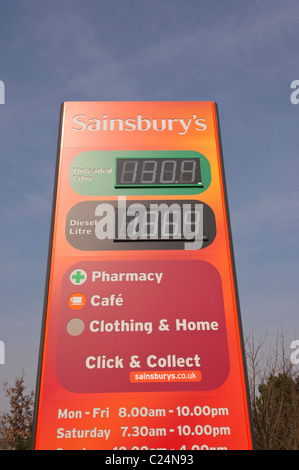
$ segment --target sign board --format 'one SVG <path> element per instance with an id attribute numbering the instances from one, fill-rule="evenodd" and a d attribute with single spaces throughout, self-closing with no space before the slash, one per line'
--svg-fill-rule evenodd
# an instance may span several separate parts
<path id="1" fill-rule="evenodd" d="M 48 272 L 37 390 L 34 437 L 34 449 L 203 450 L 208 449 L 252 449 L 251 431 L 242 337 L 216 106 L 213 102 L 67 102 L 62 105 Z"/>

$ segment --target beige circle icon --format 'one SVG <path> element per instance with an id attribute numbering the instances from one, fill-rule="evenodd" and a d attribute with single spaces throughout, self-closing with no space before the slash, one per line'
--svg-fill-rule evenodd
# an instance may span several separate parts
<path id="1" fill-rule="evenodd" d="M 84 321 L 79 318 L 72 318 L 67 324 L 67 332 L 72 336 L 78 336 L 82 334 L 84 330 L 85 326 Z"/>

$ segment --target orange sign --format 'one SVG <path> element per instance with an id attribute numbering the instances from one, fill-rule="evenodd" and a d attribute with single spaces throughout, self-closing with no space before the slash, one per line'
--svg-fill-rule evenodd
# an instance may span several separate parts
<path id="1" fill-rule="evenodd" d="M 239 309 L 216 107 L 213 102 L 69 102 L 62 105 L 61 121 L 47 285 L 38 379 L 34 436 L 34 449 L 89 449 L 134 450 L 161 449 L 171 450 L 252 449 L 250 417 Z"/>

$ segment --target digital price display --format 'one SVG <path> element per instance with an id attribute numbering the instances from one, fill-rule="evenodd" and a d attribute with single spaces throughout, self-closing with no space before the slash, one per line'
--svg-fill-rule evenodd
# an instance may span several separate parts
<path id="1" fill-rule="evenodd" d="M 116 172 L 117 178 L 116 187 L 139 186 L 164 186 L 168 187 L 175 186 L 202 186 L 202 182 L 200 166 L 200 160 L 189 158 L 178 158 L 166 159 L 152 158 L 150 159 L 117 159 L 117 167 Z"/>
<path id="2" fill-rule="evenodd" d="M 197 200 L 140 200 L 139 203 L 120 200 L 90 201 L 83 201 L 72 207 L 66 217 L 65 234 L 68 241 L 75 248 L 86 251 L 123 250 L 176 250 L 185 249 L 196 250 L 207 247 L 214 240 L 216 233 L 216 225 L 214 213 L 207 204 Z"/>
<path id="3" fill-rule="evenodd" d="M 181 450 L 252 449 L 250 411 L 239 307 L 218 127 L 217 108 L 213 102 L 69 102 L 62 105 L 47 279 L 36 395 L 33 449 Z"/>

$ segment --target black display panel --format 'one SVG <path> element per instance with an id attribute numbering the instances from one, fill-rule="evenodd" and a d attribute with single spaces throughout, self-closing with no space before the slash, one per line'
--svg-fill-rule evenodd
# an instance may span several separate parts
<path id="1" fill-rule="evenodd" d="M 132 204 L 133 211 L 116 209 L 115 216 L 115 241 L 139 241 L 158 242 L 193 241 L 199 238 L 208 242 L 207 209 L 204 210 L 202 203 L 197 203 L 194 201 L 184 204 L 183 201 L 174 201 L 166 203 L 162 201 L 147 203 L 141 206 L 141 210 L 139 210 L 139 203 Z"/>
<path id="2" fill-rule="evenodd" d="M 200 158 L 118 158 L 116 161 L 116 187 L 175 187 L 187 186 L 198 187 L 204 186 L 203 185 Z"/>

